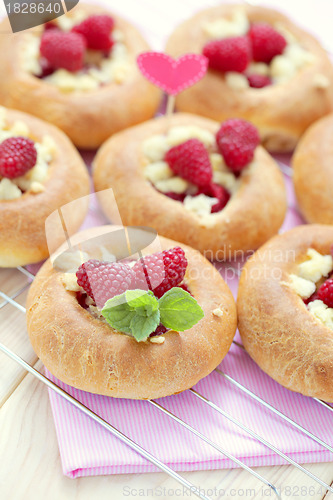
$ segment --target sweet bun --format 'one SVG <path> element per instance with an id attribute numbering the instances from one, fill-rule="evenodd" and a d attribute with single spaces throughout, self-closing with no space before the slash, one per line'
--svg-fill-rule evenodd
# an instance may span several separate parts
<path id="1" fill-rule="evenodd" d="M 295 228 L 270 240 L 253 255 L 245 265 L 240 279 L 237 304 L 239 328 L 244 347 L 261 369 L 283 386 L 304 395 L 319 398 L 329 402 L 333 402 L 333 330 L 311 313 L 302 299 L 290 284 L 290 275 L 297 273 L 299 263 L 306 260 L 308 250 L 313 249 L 323 255 L 329 255 L 333 240 L 333 227 L 322 225 L 308 225 Z"/>
<path id="2" fill-rule="evenodd" d="M 117 83 L 113 81 L 91 89 L 70 91 L 64 91 L 52 83 L 36 77 L 24 68 L 28 58 L 33 56 L 27 44 L 42 34 L 35 28 L 12 35 L 8 19 L 0 24 L 2 34 L 0 44 L 0 71 L 2 76 L 0 83 L 0 103 L 6 106 L 24 111 L 50 122 L 64 131 L 78 148 L 95 149 L 114 133 L 127 127 L 151 118 L 157 110 L 160 100 L 160 91 L 145 80 L 136 67 L 136 58 L 139 53 L 149 50 L 148 46 L 136 28 L 118 16 L 112 14 L 115 21 L 115 27 L 122 33 L 127 50 L 131 69 L 122 82 Z M 81 19 L 90 15 L 110 13 L 97 5 L 80 4 L 66 15 L 53 22 L 58 23 L 70 19 Z M 35 41 L 32 46 L 33 53 Z"/>
<path id="3" fill-rule="evenodd" d="M 298 203 L 301 211 L 306 220 L 311 223 L 333 224 L 333 148 L 332 144 L 333 126 L 333 114 L 331 114 L 312 125 L 302 138 L 296 150 L 292 160 L 293 168 L 293 180 Z"/>
<path id="4" fill-rule="evenodd" d="M 55 271 L 50 259 L 42 267 L 30 289 L 27 304 L 27 323 L 29 336 L 34 349 L 47 368 L 58 378 L 64 382 L 79 389 L 99 394 L 121 398 L 144 399 L 157 398 L 181 392 L 191 387 L 208 374 L 218 365 L 229 350 L 236 328 L 236 307 L 230 290 L 217 271 L 208 261 L 192 248 L 182 245 L 188 260 L 188 267 L 185 280 L 193 295 L 204 310 L 205 317 L 191 329 L 180 333 L 169 331 L 163 335 L 165 343 L 137 342 L 134 338 L 118 332 L 102 321 L 94 317 L 79 305 L 75 293 L 66 290 L 62 281 L 63 273 Z M 90 237 L 116 230 L 116 226 L 105 226 L 82 233 L 71 239 L 73 245 L 81 240 L 85 241 Z M 159 238 L 162 250 L 168 249 L 178 244 L 171 240 Z M 120 258 L 124 257 L 116 244 L 106 246 L 108 251 Z M 90 248 L 89 257 L 97 255 Z M 143 231 L 133 228 L 134 233 Z"/>
<path id="5" fill-rule="evenodd" d="M 146 178 L 144 172 L 146 160 L 142 150 L 142 145 L 144 141 L 155 135 L 165 134 L 174 128 L 192 126 L 215 135 L 219 127 L 218 123 L 205 118 L 189 114 L 178 113 L 169 117 L 161 117 L 119 133 L 104 144 L 94 161 L 93 177 L 96 191 L 112 188 L 114 192 L 123 223 L 127 225 L 147 225 L 156 229 L 158 233 L 196 248 L 210 259 L 216 258 L 223 259 L 229 258 L 240 250 L 245 251 L 257 248 L 278 231 L 283 222 L 286 211 L 286 197 L 283 178 L 275 162 L 261 146 L 256 149 L 255 160 L 242 174 L 238 180 L 238 187 L 231 197 L 225 208 L 220 212 L 201 217 L 185 208 L 183 204 L 173 200 L 156 190 Z M 113 200 L 101 196 L 100 201 L 105 212 L 112 221 Z"/>
<path id="6" fill-rule="evenodd" d="M 54 211 L 76 199 L 88 195 L 90 191 L 89 178 L 86 168 L 80 156 L 64 133 L 52 125 L 22 112 L 6 109 L 5 118 L 8 127 L 17 123 L 21 123 L 28 128 L 30 137 L 35 141 L 41 143 L 45 137 L 51 138 L 54 144 L 53 156 L 49 164 L 47 176 L 40 192 L 34 193 L 29 190 L 23 193 L 19 198 L 10 200 L 0 199 L 0 267 L 13 267 L 41 261 L 49 255 L 45 232 L 45 221 Z M 78 230 L 85 217 L 87 208 L 83 202 L 77 210 L 66 211 L 66 223 L 67 229 L 70 234 Z M 52 240 L 59 243 L 64 239 L 63 230 L 60 239 L 55 233 Z"/>
<path id="7" fill-rule="evenodd" d="M 202 11 L 176 28 L 165 47 L 168 53 L 176 57 L 188 52 L 201 53 L 209 38 L 204 29 L 205 24 L 217 21 L 222 18 L 230 19 L 239 11 L 246 14 L 249 22 L 264 22 L 272 25 L 294 37 L 303 48 L 315 57 L 313 61 L 298 70 L 292 77 L 273 85 L 262 88 L 237 88 L 228 84 L 222 73 L 210 70 L 200 82 L 177 97 L 176 105 L 179 110 L 198 114 L 219 121 L 232 117 L 241 117 L 254 123 L 260 131 L 263 145 L 272 152 L 291 151 L 303 133 L 310 124 L 333 109 L 333 69 L 326 52 L 310 34 L 299 28 L 285 16 L 274 10 L 258 6 L 225 4 Z M 283 69 L 286 64 L 289 70 L 289 63 L 282 62 Z"/>

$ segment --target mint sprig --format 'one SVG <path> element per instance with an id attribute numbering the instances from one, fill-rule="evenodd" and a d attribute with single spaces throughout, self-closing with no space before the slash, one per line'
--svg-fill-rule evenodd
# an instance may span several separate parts
<path id="1" fill-rule="evenodd" d="M 101 312 L 104 317 L 109 324 L 118 331 L 132 335 L 139 342 L 146 341 L 151 333 L 155 331 L 160 322 L 166 327 L 178 331 L 183 331 L 189 329 L 197 323 L 204 315 L 203 311 L 195 299 L 186 291 L 178 287 L 174 287 L 166 293 L 158 300 L 151 291 L 135 290 L 130 290 L 107 301 Z"/>
<path id="2" fill-rule="evenodd" d="M 122 294 L 108 300 L 102 309 L 101 313 L 109 324 L 118 331 L 130 334 L 138 341 L 145 341 L 149 336 L 156 329 L 160 322 L 160 314 L 158 301 L 151 291 L 133 290 L 128 290 Z"/>

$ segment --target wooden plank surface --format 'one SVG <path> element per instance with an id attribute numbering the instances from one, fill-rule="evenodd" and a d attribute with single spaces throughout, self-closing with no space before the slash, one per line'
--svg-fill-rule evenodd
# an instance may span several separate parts
<path id="1" fill-rule="evenodd" d="M 37 358 L 31 346 L 26 329 L 26 323 L 25 314 L 19 311 L 12 304 L 5 304 L 5 300 L 0 306 L 0 341 L 20 356 L 24 358 L 28 363 L 32 364 L 36 362 Z M 0 407 L 12 393 L 26 374 L 22 368 L 14 363 L 0 352 L 0 364 L 1 368 L 0 375 Z M 17 282 L 16 271 L 12 271 L 16 278 L 10 279 L 6 283 L 9 295 L 25 286 L 27 282 L 21 272 L 21 282 Z M 27 290 L 17 296 L 15 301 L 24 306 L 26 301 L 27 291 Z"/>
<path id="2" fill-rule="evenodd" d="M 3 406 L 0 413 L 0 455 L 1 459 L 0 476 L 0 498 L 5 500 L 10 499 L 47 500 L 70 499 L 89 500 L 93 497 L 102 500 L 134 498 L 140 495 L 149 498 L 187 498 L 181 486 L 164 474 L 160 473 L 148 474 L 103 476 L 87 478 L 69 479 L 62 474 L 61 466 L 55 431 L 46 387 L 28 374 Z M 213 500 L 228 497 L 239 498 L 273 498 L 268 487 L 264 486 L 245 471 L 235 470 L 205 471 L 182 474 L 189 480 L 211 495 Z M 283 498 L 308 498 L 319 500 L 325 496 L 325 490 L 302 473 L 289 466 L 255 468 L 259 473 L 279 487 L 283 493 Z M 329 483 L 333 480 L 332 464 L 306 464 L 307 468 Z M 35 367 L 40 370 L 43 365 L 38 361 Z"/>

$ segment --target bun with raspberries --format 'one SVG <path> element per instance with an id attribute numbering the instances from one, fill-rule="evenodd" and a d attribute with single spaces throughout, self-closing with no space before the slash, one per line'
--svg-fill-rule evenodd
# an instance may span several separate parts
<path id="1" fill-rule="evenodd" d="M 90 191 L 90 186 L 88 172 L 79 154 L 65 134 L 52 125 L 22 112 L 0 107 L 0 267 L 14 267 L 38 262 L 48 257 L 49 253 L 45 230 L 45 223 L 49 216 L 58 209 L 79 198 L 87 196 Z M 77 210 L 66 210 L 66 223 L 69 234 L 75 233 L 82 224 L 88 208 L 83 201 Z M 52 240 L 58 247 L 65 238 L 53 228 L 52 233 Z"/>
<path id="2" fill-rule="evenodd" d="M 283 179 L 276 163 L 261 146 L 257 129 L 245 120 L 231 119 L 221 124 L 205 118 L 188 114 L 178 113 L 172 116 L 157 118 L 118 134 L 103 145 L 94 161 L 93 177 L 96 191 L 102 191 L 109 188 L 113 189 L 122 220 L 127 225 L 149 225 L 162 235 L 187 244 L 205 254 L 207 258 L 228 259 L 236 256 L 238 252 L 256 249 L 278 231 L 283 222 L 286 211 L 286 197 Z M 113 205 L 111 198 L 105 197 L 102 192 L 100 202 L 106 214 L 112 221 Z"/>
<path id="3" fill-rule="evenodd" d="M 311 123 L 333 110 L 333 67 L 325 51 L 311 35 L 298 27 L 285 16 L 274 10 L 258 6 L 227 4 L 223 4 L 200 12 L 177 27 L 167 42 L 166 51 L 174 57 L 178 57 L 188 52 L 203 53 L 209 60 L 209 72 L 200 82 L 177 97 L 176 105 L 180 111 L 198 114 L 219 121 L 234 117 L 243 118 L 253 123 L 258 127 L 263 145 L 272 152 L 287 152 L 293 150 L 302 134 Z"/>
<path id="4" fill-rule="evenodd" d="M 296 150 L 292 159 L 293 171 L 293 179 L 297 200 L 302 214 L 307 222 L 333 225 L 333 151 L 331 138 L 333 133 L 333 114 L 330 114 L 312 125 L 306 132 L 302 138 Z"/>
<path id="5" fill-rule="evenodd" d="M 0 43 L 0 69 L 2 76 L 0 83 L 0 104 L 33 114 L 57 126 L 65 132 L 78 148 L 96 149 L 109 137 L 118 131 L 151 118 L 155 113 L 159 105 L 161 95 L 159 90 L 145 80 L 136 67 L 136 56 L 150 49 L 136 28 L 121 18 L 98 6 L 80 3 L 68 13 L 41 26 L 38 31 L 34 28 L 13 35 L 7 18 L 1 25 L 2 36 Z"/>
<path id="6" fill-rule="evenodd" d="M 283 386 L 293 391 L 329 402 L 333 401 L 333 226 L 325 225 L 304 225 L 295 228 L 273 238 L 259 249 L 245 264 L 240 280 L 237 300 L 238 318 L 238 326 L 244 347 L 261 369 Z"/>
<path id="7" fill-rule="evenodd" d="M 104 226 L 87 230 L 72 237 L 70 250 L 62 249 L 44 264 L 30 288 L 27 303 L 27 328 L 33 348 L 45 365 L 57 378 L 76 388 L 95 393 L 120 398 L 146 399 L 163 397 L 181 392 L 191 387 L 217 367 L 230 348 L 236 329 L 236 306 L 230 290 L 216 269 L 198 252 L 189 247 L 164 238 L 155 238 L 144 243 L 148 231 L 141 228 L 120 228 L 116 226 Z"/>

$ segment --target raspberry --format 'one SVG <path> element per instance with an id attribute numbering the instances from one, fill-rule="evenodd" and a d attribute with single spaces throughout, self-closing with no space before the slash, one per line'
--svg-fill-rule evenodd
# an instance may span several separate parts
<path id="1" fill-rule="evenodd" d="M 136 278 L 136 288 L 152 290 L 158 298 L 162 297 L 167 291 L 181 283 L 185 274 L 187 266 L 187 260 L 184 251 L 179 247 L 172 248 L 173 249 L 150 255 L 137 261 L 133 268 Z"/>
<path id="2" fill-rule="evenodd" d="M 267 76 L 256 74 L 251 74 L 247 76 L 250 87 L 255 88 L 263 88 L 263 87 L 271 85 L 272 83 L 271 79 Z"/>
<path id="3" fill-rule="evenodd" d="M 47 78 L 45 77 L 49 76 L 54 73 L 54 69 L 53 68 L 48 61 L 44 58 L 42 58 L 40 62 L 40 67 L 41 65 L 42 72 L 39 76 L 40 79 Z"/>
<path id="4" fill-rule="evenodd" d="M 112 47 L 114 42 L 111 38 L 111 32 L 114 26 L 114 22 L 113 18 L 107 15 L 96 15 L 88 18 L 73 28 L 72 31 L 73 32 L 81 34 L 86 40 L 88 48 L 96 50 L 109 51 Z"/>
<path id="5" fill-rule="evenodd" d="M 318 294 L 318 293 L 316 290 L 309 298 L 305 299 L 303 299 L 303 301 L 306 305 L 309 304 L 309 303 L 319 299 Z"/>
<path id="6" fill-rule="evenodd" d="M 41 56 L 47 60 L 54 69 L 62 68 L 72 72 L 78 71 L 83 68 L 86 44 L 84 37 L 76 33 L 71 33 L 63 32 L 53 29 L 44 32 L 41 41 L 40 50 Z"/>
<path id="7" fill-rule="evenodd" d="M 86 298 L 87 298 L 86 294 L 80 291 L 76 293 L 76 298 L 81 307 L 85 308 L 83 309 L 88 309 L 88 307 L 86 303 Z"/>
<path id="8" fill-rule="evenodd" d="M 161 335 L 167 332 L 167 328 L 163 325 L 162 326 L 161 322 L 154 332 L 150 334 L 150 337 L 152 337 L 156 336 Z"/>
<path id="9" fill-rule="evenodd" d="M 228 192 L 224 187 L 213 183 L 207 187 L 200 189 L 198 193 L 199 194 L 203 193 L 204 194 L 211 197 L 216 198 L 219 200 L 211 209 L 211 213 L 215 213 L 221 211 L 226 205 L 230 198 L 230 194 Z"/>
<path id="10" fill-rule="evenodd" d="M 173 172 L 194 184 L 198 186 L 205 186 L 210 184 L 212 179 L 212 167 L 210 161 L 209 155 L 203 143 L 197 139 L 189 139 L 189 140 L 181 144 L 170 149 L 165 156 L 165 160 L 169 165 Z"/>
<path id="11" fill-rule="evenodd" d="M 235 173 L 239 172 L 253 160 L 255 150 L 261 141 L 256 127 L 247 121 L 240 119 L 229 119 L 222 124 L 216 135 L 216 139 L 218 147 L 228 167 Z"/>
<path id="12" fill-rule="evenodd" d="M 203 49 L 203 55 L 207 57 L 209 62 L 209 67 L 212 69 L 224 72 L 232 71 L 241 73 L 245 71 L 251 59 L 251 46 L 248 37 L 243 36 L 239 37 L 228 38 L 219 40 L 214 40 L 206 44 Z"/>
<path id="13" fill-rule="evenodd" d="M 37 151 L 33 141 L 25 137 L 13 137 L 7 139 L 0 144 L 0 175 L 7 178 L 12 179 L 19 177 L 23 175 L 36 165 L 37 157 Z"/>
<path id="14" fill-rule="evenodd" d="M 127 290 L 133 288 L 135 277 L 133 270 L 128 265 L 121 263 L 102 262 L 97 260 L 91 259 L 80 266 L 76 274 L 78 283 L 95 302 L 98 308 L 102 308 L 107 300 L 123 293 Z"/>
<path id="15" fill-rule="evenodd" d="M 45 23 L 44 27 L 44 31 L 53 30 L 59 30 L 58 26 L 56 25 L 58 24 L 56 24 L 51 21 L 46 23 Z"/>
<path id="16" fill-rule="evenodd" d="M 333 308 L 333 279 L 327 279 L 321 286 L 318 291 L 318 298 L 324 302 L 329 308 Z"/>
<path id="17" fill-rule="evenodd" d="M 287 44 L 285 38 L 270 25 L 265 23 L 257 23 L 252 25 L 249 32 L 249 36 L 252 46 L 253 60 L 259 62 L 270 63 L 275 56 L 282 54 Z"/>
<path id="18" fill-rule="evenodd" d="M 166 193 L 162 193 L 166 196 L 176 201 L 183 202 L 185 198 L 185 193 L 178 193 L 172 192 L 168 192 Z"/>
<path id="19" fill-rule="evenodd" d="M 217 185 L 213 185 L 214 189 L 211 195 L 219 200 L 215 205 L 214 204 L 211 210 L 211 213 L 215 213 L 220 211 L 225 207 L 228 202 L 230 198 L 230 195 L 226 189 L 222 186 Z"/>

